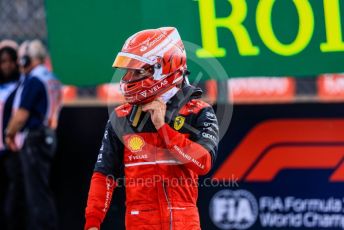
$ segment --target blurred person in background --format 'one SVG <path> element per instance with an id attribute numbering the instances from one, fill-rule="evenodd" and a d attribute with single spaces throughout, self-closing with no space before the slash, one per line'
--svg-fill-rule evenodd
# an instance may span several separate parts
<path id="1" fill-rule="evenodd" d="M 13 41 L 5 40 L 0 43 L 0 131 L 1 129 L 0 138 L 0 175 L 1 186 L 7 186 L 7 176 L 11 176 L 5 172 L 5 165 L 10 161 L 9 158 L 13 156 L 9 152 L 9 151 L 5 146 L 4 132 L 8 122 L 11 115 L 13 99 L 14 99 L 15 91 L 20 74 L 17 59 L 17 44 Z M 1 193 L 0 196 L 0 227 L 1 229 L 5 228 L 5 214 L 4 210 L 5 206 L 5 194 Z"/>
<path id="2" fill-rule="evenodd" d="M 212 107 L 200 99 L 202 94 L 202 90 L 189 84 L 185 49 L 177 29 L 172 27 L 163 28 L 140 31 L 127 39 L 122 49 L 118 54 L 113 66 L 126 71 L 121 80 L 121 88 L 127 103 L 116 108 L 112 114 L 106 126 L 102 143 L 91 181 L 86 210 L 85 230 L 99 230 L 110 204 L 113 191 L 124 167 L 126 190 L 126 217 L 125 224 L 127 230 L 155 229 L 200 230 L 200 223 L 197 205 L 198 189 L 197 181 L 199 175 L 204 175 L 209 172 L 216 158 L 218 141 L 218 128 L 217 119 Z M 171 185 L 171 182 L 177 180 L 181 183 Z"/>
<path id="3" fill-rule="evenodd" d="M 61 84 L 54 76 L 43 64 L 48 53 L 42 43 L 38 40 L 24 42 L 19 49 L 19 62 L 22 75 L 23 76 L 16 92 L 13 105 L 14 112 L 5 132 L 6 138 L 5 137 L 6 144 L 13 152 L 17 152 L 20 160 L 20 168 L 12 168 L 11 170 L 21 170 L 23 176 L 22 180 L 13 183 L 23 183 L 24 191 L 20 196 L 19 200 L 25 200 L 26 222 L 26 229 L 31 230 L 56 230 L 58 221 L 56 209 L 49 182 L 51 164 L 56 151 L 56 141 L 55 130 L 57 126 L 58 115 L 61 107 Z M 13 199 L 12 207 L 20 205 Z M 24 221 L 16 219 L 15 221 Z"/>

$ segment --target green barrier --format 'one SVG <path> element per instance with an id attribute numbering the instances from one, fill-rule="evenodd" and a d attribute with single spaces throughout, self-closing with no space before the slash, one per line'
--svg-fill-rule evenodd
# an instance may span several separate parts
<path id="1" fill-rule="evenodd" d="M 343 1 L 337 0 L 176 0 L 172 1 L 164 0 L 131 0 L 125 1 L 105 0 L 99 1 L 91 0 L 73 1 L 61 0 L 57 1 L 46 0 L 49 43 L 55 73 L 67 84 L 84 85 L 93 85 L 110 81 L 114 71 L 111 66 L 116 54 L 121 48 L 126 38 L 139 30 L 164 26 L 173 26 L 177 27 L 183 39 L 199 46 L 191 56 L 195 56 L 198 60 L 190 60 L 188 64 L 191 71 L 197 73 L 201 71 L 202 62 L 206 63 L 211 59 L 216 58 L 225 69 L 229 77 L 252 76 L 314 76 L 322 73 L 343 72 L 344 66 L 341 61 L 344 57 L 344 42 L 342 36 L 342 26 L 344 7 Z M 197 76 L 193 73 L 191 80 Z M 204 76 L 207 78 L 215 76 Z"/>

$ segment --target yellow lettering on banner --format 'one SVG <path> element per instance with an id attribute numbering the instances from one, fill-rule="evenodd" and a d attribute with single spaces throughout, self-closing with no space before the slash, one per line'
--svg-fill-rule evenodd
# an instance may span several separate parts
<path id="1" fill-rule="evenodd" d="M 327 40 L 326 42 L 321 44 L 319 49 L 323 52 L 329 52 L 344 51 L 344 43 L 342 39 L 341 19 L 340 10 L 339 0 L 323 0 L 324 7 L 324 11 L 326 30 L 326 36 Z"/>
<path id="2" fill-rule="evenodd" d="M 217 28 L 221 27 L 229 29 L 232 33 L 237 44 L 240 55 L 245 56 L 253 56 L 259 54 L 259 47 L 253 45 L 251 41 L 250 37 L 246 29 L 242 24 L 245 19 L 247 15 L 247 6 L 245 0 L 228 0 L 232 6 L 232 10 L 231 14 L 227 17 L 220 18 L 216 18 L 215 5 L 215 0 L 199 0 L 199 5 L 200 19 L 202 40 L 203 48 L 197 50 L 196 55 L 201 58 L 214 57 L 224 57 L 226 54 L 226 48 L 220 48 L 218 42 Z"/>
<path id="3" fill-rule="evenodd" d="M 292 0 L 295 5 L 299 16 L 299 28 L 298 33 L 295 39 L 292 43 L 288 44 L 283 44 L 277 39 L 272 26 L 271 16 L 273 5 L 275 4 L 275 0 L 260 0 L 257 7 L 256 20 L 258 32 L 261 38 L 264 43 L 269 49 L 277 54 L 285 56 L 291 56 L 299 53 L 304 50 L 306 46 L 310 43 L 314 30 L 314 15 L 310 4 L 308 0 Z"/>

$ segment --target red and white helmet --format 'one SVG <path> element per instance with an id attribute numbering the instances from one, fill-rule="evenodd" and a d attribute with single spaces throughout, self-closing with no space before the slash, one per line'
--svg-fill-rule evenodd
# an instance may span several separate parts
<path id="1" fill-rule="evenodd" d="M 161 27 L 163 28 L 145 30 L 138 32 L 127 39 L 122 49 L 118 54 L 113 64 L 113 67 L 127 69 L 127 73 L 121 78 L 121 89 L 126 100 L 131 104 L 144 104 L 153 100 L 165 92 L 182 83 L 186 69 L 186 55 L 184 45 L 176 28 L 172 27 Z"/>

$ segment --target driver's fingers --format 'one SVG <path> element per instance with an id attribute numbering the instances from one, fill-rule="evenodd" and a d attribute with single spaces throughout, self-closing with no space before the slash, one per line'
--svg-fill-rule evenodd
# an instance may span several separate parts
<path id="1" fill-rule="evenodd" d="M 145 112 L 149 110 L 153 110 L 155 106 L 151 103 L 144 105 L 142 108 L 143 111 Z"/>
<path id="2" fill-rule="evenodd" d="M 153 110 L 159 109 L 161 106 L 160 102 L 156 101 L 154 101 L 145 105 L 143 105 L 142 110 L 145 111 L 152 109 Z"/>
<path id="3" fill-rule="evenodd" d="M 154 100 L 160 103 L 165 105 L 165 103 L 161 97 L 159 97 Z"/>

